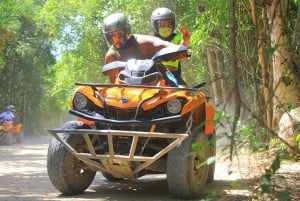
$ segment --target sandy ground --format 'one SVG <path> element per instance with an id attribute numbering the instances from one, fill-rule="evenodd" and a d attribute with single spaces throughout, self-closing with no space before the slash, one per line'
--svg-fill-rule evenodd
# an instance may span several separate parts
<path id="1" fill-rule="evenodd" d="M 109 182 L 103 178 L 101 174 L 97 174 L 91 186 L 86 190 L 84 194 L 70 197 L 63 197 L 52 185 L 48 177 L 46 167 L 46 159 L 48 144 L 50 140 L 51 136 L 41 136 L 34 135 L 30 136 L 26 136 L 23 142 L 19 144 L 8 145 L 0 145 L 0 201 L 35 201 L 39 200 L 46 201 L 62 201 L 93 201 L 124 200 L 128 201 L 133 200 L 141 200 L 145 201 L 149 200 L 164 201 L 179 200 L 172 198 L 169 194 L 165 175 L 148 175 L 136 180 L 117 182 Z M 215 181 L 211 184 L 207 186 L 209 193 L 205 200 L 250 200 L 250 197 L 255 197 L 255 190 L 259 181 L 259 176 L 263 174 L 265 167 L 270 164 L 270 157 L 262 155 L 258 156 L 248 156 L 242 155 L 240 159 L 236 157 L 231 161 L 223 157 L 218 158 L 216 165 Z M 294 163 L 292 164 L 284 164 L 280 171 L 287 177 L 293 179 L 294 183 L 292 191 L 300 192 L 299 176 L 300 168 L 300 163 Z M 269 200 L 260 197 L 255 200 Z M 296 193 L 294 196 L 300 196 Z M 291 200 L 298 200 L 296 198 Z"/>

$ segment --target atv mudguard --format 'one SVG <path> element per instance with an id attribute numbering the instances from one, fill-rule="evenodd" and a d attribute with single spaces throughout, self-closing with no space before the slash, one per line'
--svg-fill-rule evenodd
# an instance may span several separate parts
<path id="1" fill-rule="evenodd" d="M 206 135 L 210 135 L 214 134 L 214 109 L 213 105 L 209 102 L 204 102 L 204 103 L 194 110 L 193 120 L 193 125 L 198 125 L 202 123 L 200 122 L 204 122 L 204 125 L 200 125 L 204 127 L 204 131 Z"/>

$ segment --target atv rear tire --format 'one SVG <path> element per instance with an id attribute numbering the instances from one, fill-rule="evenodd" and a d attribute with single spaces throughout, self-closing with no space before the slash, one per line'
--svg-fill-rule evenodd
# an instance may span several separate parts
<path id="1" fill-rule="evenodd" d="M 74 195 L 79 194 L 85 191 L 89 187 L 93 180 L 95 176 L 96 172 L 88 169 L 86 165 L 75 157 L 54 137 L 49 144 L 47 160 L 47 169 L 50 180 L 55 188 L 60 191 L 64 195 Z M 79 135 L 62 134 L 65 141 L 69 144 L 76 150 L 85 143 L 83 137 Z M 82 128 L 82 122 L 72 121 L 64 124 L 61 128 L 64 129 L 77 129 Z"/>
<path id="2" fill-rule="evenodd" d="M 208 139 L 204 133 L 202 128 L 198 128 L 198 130 L 195 126 L 192 130 L 192 134 L 184 141 L 181 144 L 181 145 L 175 148 L 168 153 L 167 166 L 167 180 L 170 193 L 175 197 L 178 198 L 188 199 L 197 198 L 205 194 L 205 190 L 204 189 L 208 176 L 209 167 L 206 165 L 206 161 L 210 154 Z M 197 147 L 195 150 L 192 146 Z"/>

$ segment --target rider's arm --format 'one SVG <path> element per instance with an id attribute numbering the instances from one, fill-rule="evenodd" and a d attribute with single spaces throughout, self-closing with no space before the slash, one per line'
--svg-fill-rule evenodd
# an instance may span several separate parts
<path id="1" fill-rule="evenodd" d="M 165 41 L 157 37 L 149 35 L 145 35 L 135 34 L 137 42 L 139 46 L 139 49 L 143 55 L 147 55 L 151 57 L 150 58 L 157 52 L 162 49 L 166 47 L 175 46 L 171 42 Z"/>
<path id="2" fill-rule="evenodd" d="M 118 59 L 120 56 L 118 52 L 112 47 L 110 47 L 106 53 L 105 57 L 104 58 L 105 64 L 110 63 L 114 61 L 118 60 Z"/>
<path id="3" fill-rule="evenodd" d="M 115 69 L 117 70 L 112 70 L 108 71 L 105 73 L 103 74 L 109 77 L 110 83 L 115 83 L 117 75 L 118 75 L 119 71 L 120 70 Z M 117 59 L 113 53 L 112 55 L 112 52 L 110 50 L 106 53 L 105 58 L 105 64 L 110 63 L 117 60 Z"/>

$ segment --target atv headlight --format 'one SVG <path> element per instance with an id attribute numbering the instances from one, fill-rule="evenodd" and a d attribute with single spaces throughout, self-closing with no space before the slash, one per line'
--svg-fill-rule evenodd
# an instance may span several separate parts
<path id="1" fill-rule="evenodd" d="M 182 102 L 178 99 L 174 99 L 167 102 L 167 108 L 168 112 L 173 113 L 171 114 L 176 114 L 180 112 L 182 108 Z"/>
<path id="2" fill-rule="evenodd" d="M 77 93 L 74 97 L 73 101 L 74 105 L 75 108 L 80 110 L 81 109 L 82 109 L 86 107 L 88 102 L 87 98 L 83 95 L 79 93 Z"/>

